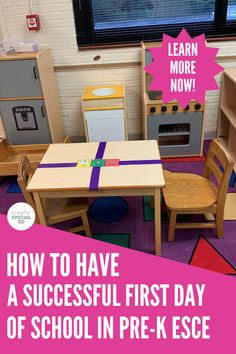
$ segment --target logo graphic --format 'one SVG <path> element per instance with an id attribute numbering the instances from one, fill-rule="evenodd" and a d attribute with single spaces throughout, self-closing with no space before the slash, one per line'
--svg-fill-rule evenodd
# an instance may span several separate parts
<path id="1" fill-rule="evenodd" d="M 143 69 L 152 75 L 153 79 L 148 90 L 157 91 L 162 91 L 162 97 L 164 104 L 173 100 L 177 100 L 184 109 L 191 100 L 195 100 L 203 104 L 205 100 L 206 90 L 218 90 L 218 85 L 213 77 L 224 69 L 214 61 L 219 48 L 207 48 L 204 34 L 192 39 L 184 28 L 176 39 L 172 37 L 164 34 L 163 36 L 162 47 L 148 49 L 154 60 Z"/>
<path id="2" fill-rule="evenodd" d="M 9 208 L 7 215 L 7 219 L 10 226 L 14 229 L 19 231 L 23 231 L 28 229 L 34 224 L 35 218 L 35 214 L 34 209 L 28 204 L 23 202 L 19 202 L 14 204 Z"/>

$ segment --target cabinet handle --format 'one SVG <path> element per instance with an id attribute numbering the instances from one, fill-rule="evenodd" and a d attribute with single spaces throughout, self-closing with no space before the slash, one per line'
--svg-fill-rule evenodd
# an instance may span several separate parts
<path id="1" fill-rule="evenodd" d="M 33 69 L 34 77 L 37 81 L 38 78 L 36 68 L 36 66 L 33 66 Z"/>
<path id="2" fill-rule="evenodd" d="M 41 109 L 42 117 L 45 117 L 45 114 L 44 107 L 45 106 L 41 105 Z"/>

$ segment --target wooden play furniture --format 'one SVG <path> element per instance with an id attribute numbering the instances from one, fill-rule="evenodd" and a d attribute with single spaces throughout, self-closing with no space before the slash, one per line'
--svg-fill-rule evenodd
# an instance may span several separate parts
<path id="1" fill-rule="evenodd" d="M 41 160 L 49 145 L 47 144 L 22 145 L 8 145 L 5 138 L 0 141 L 0 176 L 17 175 L 18 167 L 20 161 L 23 155 L 27 155 L 28 158 L 34 169 L 35 169 Z"/>
<path id="2" fill-rule="evenodd" d="M 202 155 L 203 146 L 205 105 L 193 100 L 192 99 L 186 107 L 181 107 L 178 101 L 174 100 L 165 104 L 162 99 L 162 91 L 150 91 L 149 87 L 153 79 L 151 75 L 143 69 L 152 62 L 152 57 L 149 51 L 150 48 L 156 48 L 162 46 L 161 42 L 148 43 L 142 43 L 141 48 L 141 73 L 142 87 L 143 125 L 143 135 L 144 139 L 158 139 L 161 157 L 180 156 L 197 156 Z"/>
<path id="3" fill-rule="evenodd" d="M 45 198 L 86 197 L 115 196 L 154 196 L 155 216 L 155 251 L 158 256 L 161 252 L 160 198 L 160 190 L 165 184 L 158 146 L 156 141 L 125 141 L 121 142 L 94 143 L 54 144 L 50 145 L 40 164 L 29 183 L 27 187 L 27 191 L 32 192 L 36 206 L 40 223 L 45 225 L 47 221 L 44 215 L 42 199 Z M 119 164 L 114 166 L 90 167 L 77 167 L 78 160 L 91 160 L 98 159 L 98 151 L 101 151 L 101 144 L 104 144 L 101 163 L 107 159 L 119 159 Z M 98 177 L 98 187 L 94 189 L 90 189 L 91 183 Z"/>
<path id="4" fill-rule="evenodd" d="M 0 176 L 17 175 L 18 171 L 18 166 L 20 161 L 23 156 L 27 155 L 28 158 L 34 171 L 38 165 L 45 153 L 49 145 L 50 144 L 44 144 L 22 145 L 8 145 L 5 139 L 0 139 Z M 70 143 L 71 141 L 70 137 L 66 136 L 63 143 Z"/>
<path id="5" fill-rule="evenodd" d="M 0 57 L 0 110 L 1 114 L 0 121 L 0 135 L 7 137 L 8 143 L 12 145 L 52 143 L 58 143 L 63 141 L 64 135 L 63 121 L 61 117 L 58 98 L 52 56 L 49 49 L 45 49 L 37 52 L 27 53 L 18 53 Z"/>
<path id="6" fill-rule="evenodd" d="M 73 232 L 79 232 L 85 230 L 86 237 L 91 237 L 91 233 L 88 221 L 87 215 L 88 207 L 89 207 L 88 202 L 86 198 L 62 198 L 58 204 L 58 199 L 47 199 L 43 200 L 44 216 L 47 225 L 55 224 L 63 221 L 67 221 L 73 219 L 81 217 L 82 221 L 82 226 L 74 227 L 67 230 Z M 32 195 L 26 189 L 28 181 L 30 180 L 34 172 L 27 157 L 25 155 L 21 160 L 19 165 L 18 172 L 18 183 L 24 196 L 26 202 L 32 206 L 35 211 L 37 211 Z"/>
<path id="7" fill-rule="evenodd" d="M 128 140 L 125 93 L 125 87 L 121 85 L 104 85 L 102 86 L 90 86 L 86 87 L 81 98 L 82 114 L 83 114 L 86 137 L 87 142 L 110 141 L 121 141 Z"/>
<path id="8" fill-rule="evenodd" d="M 219 112 L 218 123 L 217 135 L 220 141 L 229 153 L 234 161 L 234 169 L 236 172 L 236 98 L 235 100 L 236 94 L 236 68 L 225 68 L 222 78 L 221 93 Z"/>
<path id="9" fill-rule="evenodd" d="M 169 213 L 169 224 L 168 241 L 174 241 L 174 236 L 175 228 L 216 228 L 218 238 L 222 238 L 224 233 L 223 224 L 224 208 L 229 181 L 233 166 L 233 161 L 217 140 L 212 140 L 210 146 L 207 156 L 204 168 L 203 176 L 187 173 L 173 173 L 165 170 L 166 188 L 163 189 L 164 200 Z M 177 214 L 205 214 L 212 213 L 215 217 L 215 222 L 193 223 L 176 223 Z M 210 179 L 212 174 L 216 181 L 216 186 Z"/>

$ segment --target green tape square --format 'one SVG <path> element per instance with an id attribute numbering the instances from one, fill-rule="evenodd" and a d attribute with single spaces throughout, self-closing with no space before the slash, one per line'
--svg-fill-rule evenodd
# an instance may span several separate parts
<path id="1" fill-rule="evenodd" d="M 103 159 L 94 159 L 96 160 L 92 160 L 91 166 L 94 167 L 101 167 L 105 166 L 105 161 L 107 160 Z"/>

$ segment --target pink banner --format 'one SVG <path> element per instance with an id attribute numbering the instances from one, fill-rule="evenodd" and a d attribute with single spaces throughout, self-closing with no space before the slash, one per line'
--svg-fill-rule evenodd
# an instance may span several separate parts
<path id="1" fill-rule="evenodd" d="M 76 235 L 37 225 L 25 231 L 16 231 L 9 226 L 6 217 L 0 215 L 1 233 L 1 265 L 0 269 L 1 291 L 0 299 L 1 313 L 0 340 L 2 354 L 19 353 L 111 353 L 167 353 L 231 353 L 235 353 L 235 331 L 234 320 L 236 316 L 235 298 L 236 292 L 236 284 L 234 278 L 176 262 Z"/>

